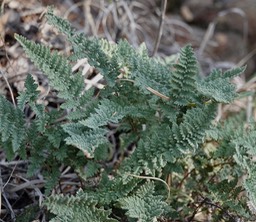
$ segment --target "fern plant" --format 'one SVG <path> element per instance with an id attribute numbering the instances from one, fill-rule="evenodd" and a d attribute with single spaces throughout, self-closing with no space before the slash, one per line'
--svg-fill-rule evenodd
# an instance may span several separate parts
<path id="1" fill-rule="evenodd" d="M 190 45 L 185 46 L 181 51 L 175 64 L 167 64 L 159 59 L 150 58 L 144 45 L 136 50 L 124 39 L 117 44 L 94 38 L 88 38 L 76 32 L 67 21 L 54 15 L 50 8 L 46 16 L 49 22 L 66 35 L 72 47 L 73 53 L 67 57 L 51 51 L 48 47 L 30 41 L 19 35 L 14 36 L 35 65 L 45 73 L 49 79 L 51 87 L 56 90 L 63 101 L 60 109 L 48 112 L 43 104 L 37 104 L 38 93 L 37 86 L 29 74 L 26 81 L 26 90 L 18 96 L 18 106 L 14 107 L 2 96 L 0 106 L 1 144 L 11 159 L 15 153 L 30 160 L 30 174 L 34 173 L 39 169 L 47 176 L 46 189 L 48 194 L 57 182 L 60 174 L 59 169 L 60 164 L 71 165 L 79 174 L 86 184 L 73 196 L 56 195 L 45 198 L 44 203 L 51 212 L 57 216 L 50 221 L 155 221 L 178 220 L 192 221 L 200 210 L 211 215 L 211 221 L 231 221 L 241 218 L 249 220 L 251 216 L 246 205 L 246 198 L 238 199 L 241 190 L 238 186 L 238 179 L 244 174 L 239 164 L 252 171 L 252 165 L 247 164 L 246 153 L 239 153 L 237 147 L 247 139 L 237 140 L 225 126 L 214 124 L 217 105 L 221 103 L 230 103 L 238 96 L 230 80 L 244 71 L 244 67 L 225 71 L 215 70 L 206 78 L 200 77 L 197 61 Z M 96 96 L 92 90 L 85 91 L 84 80 L 80 72 L 72 73 L 72 62 L 82 58 L 88 58 L 89 63 L 103 75 L 106 83 L 103 89 Z M 113 167 L 108 166 L 109 156 L 113 148 L 106 136 L 109 130 L 109 124 L 115 124 L 119 133 L 120 149 L 124 149 L 132 144 L 137 147 L 130 156 L 123 159 Z M 255 204 L 252 172 L 245 185 L 251 198 L 251 203 Z M 35 114 L 35 118 L 26 123 L 23 111 L 25 106 L 29 106 Z M 208 149 L 217 143 L 218 149 Z M 87 181 L 93 181 L 93 186 L 88 185 Z M 59 117 L 65 117 L 63 121 L 57 121 Z M 232 173 L 227 179 L 227 171 Z M 253 135 L 247 141 L 253 141 Z M 236 154 L 237 159 L 231 158 Z M 231 169 L 237 169 L 234 173 Z M 225 188 L 222 184 L 228 184 Z M 224 195 L 228 202 L 223 199 Z"/>

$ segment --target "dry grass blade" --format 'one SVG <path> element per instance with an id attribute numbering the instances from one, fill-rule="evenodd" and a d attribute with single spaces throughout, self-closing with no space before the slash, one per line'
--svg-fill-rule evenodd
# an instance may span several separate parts
<path id="1" fill-rule="evenodd" d="M 159 28 L 157 37 L 154 48 L 152 55 L 151 55 L 152 57 L 155 56 L 156 53 L 159 47 L 160 41 L 162 36 L 163 28 L 164 21 L 165 15 L 167 4 L 167 0 L 162 0 L 161 5 L 162 3 L 161 8 L 161 15 L 159 24 Z"/>
<path id="2" fill-rule="evenodd" d="M 256 47 L 251 51 L 243 58 L 238 62 L 236 66 L 238 67 L 243 66 L 256 54 Z"/>
<path id="3" fill-rule="evenodd" d="M 170 100 L 170 97 L 168 97 L 155 90 L 150 87 L 146 87 L 148 88 L 146 89 L 155 95 L 162 98 L 162 99 L 169 100 Z"/>

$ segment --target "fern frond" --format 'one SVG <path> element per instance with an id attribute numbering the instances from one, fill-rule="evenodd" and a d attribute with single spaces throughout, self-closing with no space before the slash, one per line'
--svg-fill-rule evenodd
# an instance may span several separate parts
<path id="1" fill-rule="evenodd" d="M 83 81 L 81 75 L 72 75 L 71 65 L 67 61 L 64 57 L 61 56 L 56 52 L 51 53 L 49 48 L 40 44 L 37 44 L 28 40 L 21 36 L 15 35 L 16 40 L 22 45 L 25 51 L 30 58 L 48 77 L 50 81 L 51 86 L 55 88 L 55 89 L 59 91 L 59 96 L 64 99 L 73 98 L 77 98 L 83 88 Z"/>
<path id="2" fill-rule="evenodd" d="M 139 181 L 137 179 L 131 178 L 125 180 L 121 177 L 118 177 L 113 179 L 109 179 L 108 175 L 106 173 L 102 175 L 102 178 L 99 184 L 99 186 L 96 192 L 92 192 L 93 195 L 98 197 L 101 204 L 108 205 L 112 203 L 116 203 L 119 198 L 125 197 L 129 195 L 138 185 Z"/>
<path id="3" fill-rule="evenodd" d="M 0 95 L 0 133 L 2 142 L 5 142 L 10 141 L 12 145 L 12 150 L 14 153 L 18 151 L 26 137 L 26 130 L 24 117 L 22 112 L 19 108 L 15 108 L 12 104 Z"/>
<path id="4" fill-rule="evenodd" d="M 198 98 L 196 86 L 196 77 L 198 74 L 197 62 L 191 46 L 189 45 L 188 45 L 181 49 L 179 60 L 177 64 L 174 64 L 174 69 L 175 69 L 170 79 L 171 89 L 171 96 L 173 97 L 174 101 L 175 104 L 181 106 L 186 106 L 189 104 L 193 103 L 197 103 Z"/>
<path id="5" fill-rule="evenodd" d="M 76 32 L 71 26 L 69 22 L 66 20 L 60 17 L 54 15 L 53 13 L 53 9 L 52 7 L 48 7 L 47 14 L 46 12 L 46 17 L 48 21 L 48 23 L 53 25 L 59 29 L 61 33 L 65 34 L 68 38 L 72 38 L 72 37 Z"/>
<path id="6" fill-rule="evenodd" d="M 238 180 L 237 178 L 230 181 L 226 179 L 225 179 L 215 184 L 208 184 L 208 188 L 210 192 L 210 196 L 213 201 L 218 203 L 221 207 L 226 209 L 226 211 L 230 210 L 234 213 L 245 218 L 250 218 L 250 214 L 246 210 L 244 206 L 243 199 L 238 198 L 238 196 L 241 192 L 242 191 L 242 187 L 238 185 Z"/>
<path id="7" fill-rule="evenodd" d="M 110 122 L 114 123 L 118 123 L 119 120 L 124 117 L 126 113 L 127 113 L 123 107 L 116 103 L 112 101 L 105 99 L 100 102 L 99 106 L 95 109 L 96 113 L 91 114 L 90 117 L 84 120 L 80 121 L 80 123 L 88 127 L 93 129 L 97 128 L 101 126 L 105 126 Z"/>
<path id="8" fill-rule="evenodd" d="M 57 184 L 59 180 L 61 173 L 59 170 L 58 162 L 56 160 L 55 162 L 51 164 L 51 168 L 46 171 L 43 172 L 43 175 L 46 181 L 45 186 L 45 194 L 48 196 Z M 40 167 L 42 167 L 41 165 Z"/>
<path id="9" fill-rule="evenodd" d="M 161 216 L 163 214 L 164 210 L 167 206 L 167 205 L 163 200 L 162 202 L 163 197 L 158 195 L 154 195 L 154 183 L 150 182 L 148 182 L 143 185 L 140 188 L 134 195 L 124 198 L 119 199 L 118 201 L 122 209 L 128 210 L 127 211 L 126 215 L 139 221 L 144 222 L 153 221 L 157 221 L 157 218 Z"/>
<path id="10" fill-rule="evenodd" d="M 103 42 L 104 44 L 102 49 L 101 41 L 95 38 L 85 38 L 83 34 L 78 34 L 75 36 L 70 40 L 75 52 L 73 56 L 76 60 L 82 58 L 88 58 L 88 61 L 90 65 L 95 67 L 105 78 L 109 86 L 111 87 L 115 85 L 115 81 L 120 74 L 121 67 L 120 66 L 117 61 L 116 57 L 112 56 L 109 56 L 109 52 L 108 49 L 105 53 L 105 42 Z M 110 44 L 109 47 L 111 47 Z"/>
<path id="11" fill-rule="evenodd" d="M 158 61 L 154 59 L 149 57 L 146 48 L 142 45 L 139 50 L 135 50 L 132 46 L 130 46 L 128 42 L 123 40 L 118 43 L 118 48 L 116 52 L 116 56 L 121 66 L 126 68 L 126 72 L 124 75 L 124 79 L 130 79 L 134 80 L 134 85 L 138 87 L 142 92 L 146 94 L 150 94 L 149 87 L 154 90 L 168 97 L 170 93 L 170 87 L 168 83 L 170 78 L 171 74 L 170 70 Z"/>
<path id="12" fill-rule="evenodd" d="M 184 118 L 181 124 L 179 125 L 174 123 L 172 129 L 175 147 L 182 152 L 185 152 L 189 150 L 191 151 L 195 151 L 199 146 L 199 145 L 203 143 L 206 135 L 206 130 L 208 130 L 211 125 L 211 121 L 213 120 L 215 115 L 216 107 L 215 105 L 208 105 L 201 108 L 202 107 L 193 108 L 187 111 L 183 118 Z"/>
<path id="13" fill-rule="evenodd" d="M 238 67 L 225 71 L 224 73 L 217 69 L 214 69 L 211 73 L 205 80 L 206 81 L 211 81 L 222 78 L 222 79 L 227 80 L 229 80 L 239 75 L 245 71 L 246 67 L 246 66 L 242 67 Z"/>
<path id="14" fill-rule="evenodd" d="M 223 73 L 219 70 L 213 70 L 209 77 L 206 78 L 197 82 L 197 88 L 199 92 L 205 96 L 210 99 L 212 99 L 218 102 L 224 103 L 228 103 L 233 101 L 237 95 L 235 91 L 235 85 L 230 82 L 230 79 L 244 72 L 245 68 L 246 67 L 241 67 L 230 70 L 229 70 Z"/>
<path id="15" fill-rule="evenodd" d="M 53 14 L 51 10 L 47 13 L 48 22 L 58 28 L 61 32 L 67 35 L 68 39 L 74 48 L 74 52 L 73 59 L 77 60 L 83 58 L 87 58 L 90 65 L 98 69 L 100 73 L 104 76 L 107 81 L 109 86 L 113 86 L 117 77 L 120 73 L 121 68 L 117 62 L 116 58 L 111 56 L 109 52 L 114 50 L 115 46 L 110 44 L 105 41 L 102 41 L 95 38 L 87 38 L 82 34 L 78 34 L 74 32 L 69 23 L 65 20 L 58 17 Z"/>
<path id="16" fill-rule="evenodd" d="M 102 129 L 89 130 L 85 130 L 83 126 L 81 124 L 77 124 L 73 123 L 74 124 L 65 124 L 63 127 L 64 131 L 68 133 L 70 135 L 65 140 L 68 145 L 72 145 L 83 151 L 89 157 L 93 157 L 95 149 L 101 144 L 107 143 L 108 141 L 106 137 L 105 138 L 106 130 Z"/>
<path id="17" fill-rule="evenodd" d="M 253 161 L 251 160 L 252 158 L 255 154 L 256 132 L 255 130 L 252 130 L 245 133 L 239 135 L 239 137 L 234 138 L 231 140 L 235 147 L 236 153 L 234 157 L 238 164 L 249 173 L 249 178 L 252 177 L 253 179 L 255 172 L 255 167 Z"/>
<path id="18" fill-rule="evenodd" d="M 18 100 L 18 104 L 17 104 L 19 109 L 22 110 L 24 109 L 26 103 L 29 102 L 35 102 L 37 100 L 39 93 L 39 91 L 37 91 L 37 85 L 33 79 L 34 78 L 30 75 L 27 75 L 27 77 L 25 81 L 25 91 L 21 93 L 20 94 L 17 99 Z"/>
<path id="19" fill-rule="evenodd" d="M 147 134 L 140 139 L 134 152 L 130 158 L 125 161 L 125 165 L 133 168 L 131 169 L 138 171 L 138 168 L 147 175 L 154 176 L 161 175 L 162 170 L 167 163 L 164 153 L 169 150 L 170 142 L 171 128 L 167 125 L 162 125 L 160 126 L 155 126 L 151 128 Z M 129 168 L 124 169 L 125 173 L 129 172 Z M 169 158 L 168 161 L 172 161 Z M 131 172 L 134 173 L 134 171 Z"/>
<path id="20" fill-rule="evenodd" d="M 246 131 L 244 131 L 235 137 L 231 140 L 235 147 L 236 152 L 234 156 L 235 161 L 239 164 L 242 169 L 246 171 L 247 175 L 246 179 L 244 181 L 244 188 L 246 189 L 249 199 L 250 206 L 256 206 L 256 172 L 255 157 L 256 151 L 255 147 L 256 143 L 256 134 L 255 125 L 251 125 Z M 254 212 L 251 213 L 255 214 Z"/>
<path id="21" fill-rule="evenodd" d="M 72 221 L 81 222 L 97 222 L 101 221 L 108 222 L 117 222 L 117 220 L 109 218 L 111 211 L 109 210 L 105 210 L 102 206 L 98 206 L 98 202 L 96 198 L 83 192 L 82 190 L 79 190 L 76 196 L 68 196 L 58 195 L 47 198 L 44 204 L 49 208 L 51 212 L 58 216 L 51 220 L 51 222 L 59 221 L 68 222 L 74 222 Z"/>

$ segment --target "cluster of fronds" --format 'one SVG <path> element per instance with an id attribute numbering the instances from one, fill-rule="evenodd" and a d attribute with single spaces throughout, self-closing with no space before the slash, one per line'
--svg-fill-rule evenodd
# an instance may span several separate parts
<path id="1" fill-rule="evenodd" d="M 106 41 L 93 38 L 88 38 L 74 31 L 68 22 L 55 16 L 51 10 L 46 15 L 50 23 L 66 35 L 73 48 L 73 55 L 67 58 L 52 51 L 47 47 L 30 41 L 21 36 L 15 36 L 33 62 L 48 76 L 52 88 L 58 91 L 58 96 L 65 100 L 58 111 L 46 112 L 43 104 L 37 104 L 36 100 L 38 96 L 37 87 L 30 75 L 26 81 L 26 90 L 18 98 L 18 107 L 14 107 L 2 97 L 0 107 L 1 145 L 9 153 L 17 153 L 26 158 L 26 153 L 29 153 L 31 174 L 40 168 L 48 177 L 47 189 L 49 192 L 58 180 L 60 164 L 70 165 L 80 172 L 83 179 L 95 179 L 94 186 L 86 186 L 74 196 L 52 196 L 46 199 L 45 204 L 52 213 L 57 216 L 50 221 L 120 221 L 126 218 L 129 221 L 153 221 L 168 219 L 194 218 L 196 214 L 195 207 L 200 196 L 205 198 L 201 203 L 202 210 L 208 207 L 214 213 L 212 219 L 217 221 L 221 218 L 229 217 L 228 219 L 251 216 L 247 213 L 243 200 L 238 200 L 239 189 L 235 188 L 240 174 L 232 174 L 232 178 L 224 178 L 225 172 L 224 168 L 217 176 L 213 158 L 221 165 L 237 166 L 234 160 L 226 163 L 225 154 L 217 154 L 223 151 L 222 143 L 233 140 L 234 136 L 225 136 L 226 131 L 213 125 L 218 103 L 231 103 L 236 97 L 235 87 L 229 80 L 243 72 L 245 68 L 237 68 L 223 73 L 219 70 L 214 70 L 207 78 L 201 78 L 198 72 L 198 65 L 191 46 L 185 46 L 181 51 L 176 64 L 170 67 L 158 59 L 150 58 L 144 46 L 136 50 L 125 41 L 121 41 L 117 44 L 112 44 Z M 91 90 L 85 92 L 83 78 L 80 72 L 72 73 L 71 65 L 73 60 L 88 58 L 89 63 L 97 69 L 104 77 L 107 84 L 96 96 Z M 107 166 L 108 154 L 111 150 L 111 145 L 106 136 L 110 122 L 117 125 L 117 131 L 122 132 L 120 136 L 121 144 L 120 150 L 132 144 L 136 144 L 135 151 L 113 168 Z M 243 144 L 244 153 L 253 153 L 252 142 L 254 137 L 251 135 L 241 141 L 233 141 L 239 148 L 247 139 L 249 145 Z M 29 106 L 37 116 L 29 123 L 25 123 L 22 112 L 25 106 Z M 256 204 L 252 193 L 255 181 L 253 171 L 245 184 L 251 196 L 251 203 Z M 221 148 L 211 152 L 212 157 L 207 156 L 206 145 L 216 140 Z M 252 171 L 253 167 L 244 160 L 244 154 L 239 150 L 237 160 Z M 235 146 L 229 144 L 227 152 L 236 153 Z M 221 195 L 230 199 L 228 203 L 221 202 Z M 66 121 L 56 121 L 64 115 Z M 224 188 L 225 179 L 231 179 Z M 210 179 L 214 181 L 213 186 L 209 185 Z"/>

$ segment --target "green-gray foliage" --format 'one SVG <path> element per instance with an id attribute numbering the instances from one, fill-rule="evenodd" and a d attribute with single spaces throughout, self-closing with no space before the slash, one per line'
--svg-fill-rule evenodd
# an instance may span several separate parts
<path id="1" fill-rule="evenodd" d="M 255 212 L 256 206 L 256 170 L 255 158 L 256 150 L 256 132 L 255 123 L 252 123 L 252 124 L 248 126 L 248 129 L 237 137 L 232 140 L 232 142 L 236 148 L 235 159 L 240 166 L 248 173 L 244 182 L 244 186 L 248 194 L 249 198 L 248 205 L 249 205 L 251 210 L 254 215 L 256 215 L 256 210 Z"/>
<path id="2" fill-rule="evenodd" d="M 103 206 L 99 207 L 98 205 L 98 201 L 93 195 L 89 195 L 80 190 L 78 191 L 76 196 L 72 196 L 70 197 L 61 195 L 59 196 L 53 196 L 48 198 L 45 203 L 54 214 L 59 215 L 50 221 L 55 222 L 61 221 L 66 222 L 71 221 L 82 222 L 97 222 L 101 221 L 108 222 L 116 222 L 117 220 L 109 218 L 111 211 L 109 210 L 105 210 Z"/>
<path id="3" fill-rule="evenodd" d="M 116 44 L 94 38 L 87 38 L 82 34 L 77 33 L 65 19 L 55 16 L 50 9 L 46 16 L 50 24 L 58 28 L 60 32 L 66 35 L 72 47 L 73 54 L 67 57 L 51 51 L 48 47 L 30 41 L 19 35 L 15 36 L 35 65 L 46 74 L 53 89 L 57 90 L 59 98 L 63 99 L 63 103 L 57 111 L 45 112 L 45 105 L 37 103 L 38 94 L 37 85 L 29 74 L 26 81 L 26 90 L 18 96 L 18 107 L 14 106 L 4 98 L 0 96 L 0 125 L 1 145 L 11 156 L 16 153 L 31 161 L 29 169 L 31 174 L 40 169 L 48 179 L 46 186 L 48 193 L 54 187 L 60 175 L 59 166 L 63 164 L 71 166 L 79 172 L 85 183 L 83 190 L 79 190 L 75 196 L 54 195 L 47 198 L 44 203 L 51 212 L 57 216 L 50 221 L 154 221 L 177 220 L 192 221 L 198 210 L 208 211 L 214 221 L 250 218 L 245 198 L 238 199 L 241 191 L 237 183 L 243 172 L 239 165 L 249 172 L 245 187 L 249 194 L 251 203 L 256 205 L 255 188 L 256 180 L 254 168 L 251 158 L 255 153 L 255 133 L 244 134 L 242 129 L 236 132 L 243 137 L 238 138 L 232 129 L 234 124 L 215 125 L 214 121 L 218 103 L 231 103 L 236 97 L 235 86 L 230 82 L 231 78 L 243 72 L 245 68 L 237 68 L 223 73 L 219 70 L 215 70 L 206 78 L 200 77 L 196 58 L 190 45 L 183 47 L 175 65 L 165 65 L 164 61 L 149 57 L 144 45 L 137 50 L 130 46 L 128 42 L 123 40 Z M 95 97 L 92 90 L 84 91 L 84 81 L 80 72 L 72 73 L 72 62 L 82 58 L 88 58 L 89 63 L 103 75 L 107 85 Z M 121 150 L 131 143 L 137 144 L 135 151 L 112 169 L 106 164 L 109 159 L 106 154 L 111 153 L 111 145 L 106 137 L 109 123 L 117 125 L 117 131 L 120 132 Z M 35 114 L 35 118 L 26 124 L 23 110 L 28 105 Z M 65 114 L 65 121 L 56 120 Z M 231 157 L 236 154 L 236 159 Z"/>

